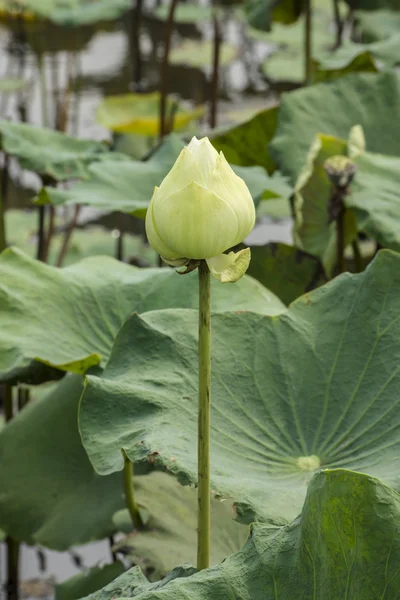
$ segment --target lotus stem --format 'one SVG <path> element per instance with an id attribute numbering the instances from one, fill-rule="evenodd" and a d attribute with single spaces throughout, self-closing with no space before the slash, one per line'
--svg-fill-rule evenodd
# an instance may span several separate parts
<path id="1" fill-rule="evenodd" d="M 355 264 L 355 269 L 357 273 L 361 272 L 363 269 L 363 262 L 359 244 L 358 239 L 354 239 L 352 242 L 352 246 Z"/>
<path id="2" fill-rule="evenodd" d="M 202 260 L 198 269 L 199 277 L 199 339 L 198 343 L 199 365 L 199 394 L 198 417 L 198 536 L 197 569 L 201 570 L 209 567 L 210 561 L 210 396 L 211 374 L 211 307 L 210 284 L 210 273 L 206 261 Z"/>
<path id="3" fill-rule="evenodd" d="M 139 530 L 143 529 L 143 524 L 138 507 L 136 503 L 134 489 L 134 467 L 132 462 L 129 458 L 124 450 L 122 450 L 124 461 L 124 484 L 125 498 L 126 504 L 128 509 L 135 529 Z"/>
<path id="4" fill-rule="evenodd" d="M 312 0 L 305 0 L 305 25 L 304 48 L 305 72 L 305 85 L 308 86 L 311 84 L 312 74 Z"/>
<path id="5" fill-rule="evenodd" d="M 140 43 L 140 33 L 142 21 L 143 4 L 143 0 L 136 0 L 136 4 L 134 10 L 132 10 L 131 29 L 131 46 L 133 70 L 133 81 L 135 93 L 141 92 L 142 70 L 142 61 Z"/>
<path id="6" fill-rule="evenodd" d="M 336 39 L 334 49 L 338 49 L 342 44 L 342 40 L 344 24 L 342 17 L 341 19 L 339 4 L 339 0 L 333 0 L 333 9 L 335 22 L 336 32 Z"/>
<path id="7" fill-rule="evenodd" d="M 174 20 L 175 11 L 178 4 L 178 0 L 171 0 L 168 17 L 165 29 L 164 50 L 161 67 L 160 84 L 160 140 L 168 133 L 167 128 L 167 117 L 166 113 L 168 93 L 169 69 L 169 56 Z"/>
<path id="8" fill-rule="evenodd" d="M 217 111 L 218 103 L 219 81 L 220 52 L 221 48 L 221 37 L 220 26 L 217 13 L 215 12 L 213 19 L 214 29 L 214 40 L 213 63 L 213 68 L 211 92 L 210 121 L 210 127 L 215 128 L 217 124 Z"/>
<path id="9" fill-rule="evenodd" d="M 337 252 L 337 273 L 338 275 L 344 272 L 345 268 L 344 254 L 345 248 L 345 239 L 344 241 L 345 234 L 344 229 L 345 221 L 344 223 L 345 213 L 345 209 L 343 205 L 337 217 L 337 244 L 336 248 Z"/>
<path id="10" fill-rule="evenodd" d="M 8 172 L 9 160 L 9 156 L 6 152 L 4 155 L 3 174 L 0 195 L 0 252 L 6 248 L 6 231 L 5 216 L 5 212 L 7 197 L 9 175 Z"/>

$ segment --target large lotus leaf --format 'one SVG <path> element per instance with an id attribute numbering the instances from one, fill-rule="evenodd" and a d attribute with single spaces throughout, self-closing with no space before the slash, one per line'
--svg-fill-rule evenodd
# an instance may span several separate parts
<path id="1" fill-rule="evenodd" d="M 359 10 L 355 11 L 355 23 L 361 39 L 365 43 L 369 43 L 386 39 L 398 33 L 400 29 L 400 13 L 389 10 L 382 9 L 370 12 Z"/>
<path id="2" fill-rule="evenodd" d="M 131 5 L 130 0 L 114 0 L 111 2 L 107 0 L 50 0 L 0 0 L 0 13 L 12 14 L 13 10 L 17 15 L 22 6 L 24 17 L 47 19 L 60 25 L 75 26 L 91 24 L 101 21 L 108 20 L 113 20 L 117 18 L 129 9 Z"/>
<path id="3" fill-rule="evenodd" d="M 34 126 L 28 124 L 2 120 L 0 124 L 0 139 L 1 149 L 18 159 L 22 167 L 40 174 L 50 176 L 59 181 L 76 178 L 84 178 L 88 176 L 88 165 L 93 162 L 108 159 L 111 155 L 114 160 L 130 160 L 120 153 L 110 153 L 108 146 L 104 143 L 74 138 L 58 131 Z"/>
<path id="4" fill-rule="evenodd" d="M 0 256 L 0 327 L 2 334 L 0 340 L 0 381 L 30 380 L 36 375 L 40 378 L 46 376 L 45 365 L 64 371 L 83 373 L 91 366 L 99 364 L 104 365 L 110 352 L 115 335 L 128 316 L 134 311 L 140 312 L 165 307 L 196 307 L 198 303 L 196 273 L 180 277 L 170 268 L 154 269 L 139 269 L 106 257 L 92 257 L 60 270 L 29 258 L 19 251 L 7 249 Z M 277 298 L 256 281 L 248 276 L 233 286 L 225 286 L 217 282 L 213 283 L 215 299 L 213 306 L 215 311 L 231 309 L 260 311 L 267 314 L 277 314 L 285 307 Z"/>
<path id="5" fill-rule="evenodd" d="M 394 67 L 400 60 L 400 32 L 385 40 L 369 44 L 360 44 L 348 43 L 342 46 L 334 53 L 326 54 L 316 58 L 314 62 L 314 67 L 316 71 L 314 79 L 320 81 L 340 76 L 352 71 L 377 71 L 377 65 L 384 67 Z"/>
<path id="6" fill-rule="evenodd" d="M 151 515 L 144 531 L 135 532 L 119 541 L 115 548 L 119 549 L 129 556 L 133 564 L 139 564 L 145 567 L 151 566 L 154 570 L 152 580 L 161 579 L 178 564 L 185 562 L 196 563 L 197 514 L 197 491 L 188 486 L 182 487 L 175 478 L 164 473 L 154 472 L 147 476 L 136 478 L 137 500 Z M 212 497 L 211 504 L 211 565 L 218 564 L 228 556 L 241 548 L 248 536 L 248 527 L 235 521 L 231 504 Z M 120 515 L 116 515 L 116 524 Z"/>
<path id="7" fill-rule="evenodd" d="M 135 94 L 133 93 L 107 97 L 102 101 L 97 110 L 96 116 L 98 123 L 107 129 L 117 132 L 156 136 L 159 134 L 160 92 L 154 92 L 147 94 Z M 185 109 L 179 106 L 174 113 L 174 119 L 173 123 L 174 129 L 181 129 L 186 127 L 191 121 L 199 119 L 204 113 L 204 107 L 200 106 L 193 109 Z M 168 116 L 176 103 L 172 98 L 168 98 L 166 109 Z"/>
<path id="8" fill-rule="evenodd" d="M 162 147 L 146 162 L 138 161 L 114 162 L 110 160 L 100 164 L 94 164 L 89 167 L 89 179 L 78 183 L 66 190 L 49 187 L 44 188 L 36 199 L 36 203 L 41 204 L 51 203 L 56 205 L 65 204 L 80 204 L 107 210 L 111 209 L 131 213 L 140 218 L 144 218 L 150 200 L 153 194 L 155 185 L 158 187 L 173 165 L 179 153 L 185 145 L 184 140 L 172 135 Z M 282 178 L 278 179 L 270 178 L 263 167 L 232 165 L 233 170 L 244 179 L 256 204 L 264 197 L 280 197 L 282 190 Z"/>
<path id="9" fill-rule="evenodd" d="M 312 290 L 326 282 L 326 277 L 321 263 L 319 259 L 295 247 L 280 243 L 270 243 L 263 246 L 252 246 L 250 266 L 247 272 L 270 289 L 287 305 L 303 294 Z"/>
<path id="10" fill-rule="evenodd" d="M 182 567 L 173 572 L 162 582 L 150 585 L 139 580 L 135 572 L 125 574 L 109 585 L 107 594 L 97 592 L 85 600 L 126 600 L 133 598 L 140 600 L 257 600 L 309 600 L 368 600 L 396 598 L 400 587 L 400 571 L 398 567 L 400 556 L 400 499 L 398 494 L 374 478 L 344 470 L 327 470 L 316 475 L 310 483 L 305 503 L 300 516 L 288 526 L 279 528 L 258 524 L 252 525 L 250 538 L 244 547 L 217 567 L 182 577 Z"/>
<path id="11" fill-rule="evenodd" d="M 75 544 L 81 544 L 106 537 L 116 532 L 113 514 L 124 507 L 122 478 L 120 473 L 105 477 L 96 474 L 82 446 L 77 426 L 77 414 L 80 395 L 82 391 L 82 378 L 77 375 L 70 375 L 65 378 L 42 399 L 35 399 L 10 423 L 0 432 L 0 527 L 15 538 L 31 544 L 38 544 L 58 550 L 64 550 Z"/>
<path id="12" fill-rule="evenodd" d="M 305 161 L 308 149 L 317 133 L 324 133 L 346 139 L 350 128 L 357 124 L 361 125 L 364 131 L 368 149 L 373 152 L 380 152 L 390 155 L 400 155 L 400 93 L 399 78 L 395 72 L 385 72 L 377 74 L 363 73 L 349 75 L 331 82 L 319 84 L 284 95 L 279 114 L 279 121 L 277 133 L 270 147 L 274 157 L 283 172 L 296 179 Z"/>
<path id="13" fill-rule="evenodd" d="M 210 137 L 214 146 L 218 151 L 222 151 L 229 162 L 238 165 L 247 166 L 258 165 L 262 166 L 270 173 L 275 170 L 275 164 L 268 152 L 268 144 L 272 139 L 276 131 L 278 112 L 276 107 L 259 112 L 249 120 L 238 125 L 220 130 Z"/>
<path id="14" fill-rule="evenodd" d="M 101 567 L 96 566 L 77 574 L 60 584 L 57 584 L 55 590 L 55 600 L 77 600 L 83 596 L 97 591 L 113 581 L 125 571 L 125 566 L 119 561 Z"/>
<path id="15" fill-rule="evenodd" d="M 304 3 L 300 0 L 247 0 L 245 7 L 248 23 L 256 29 L 264 31 L 269 31 L 273 21 L 280 23 L 289 24 L 295 22 L 302 12 Z"/>
<path id="16" fill-rule="evenodd" d="M 400 234 L 399 230 L 400 208 L 399 198 L 400 180 L 400 158 L 369 153 L 364 153 L 356 159 L 357 169 L 355 178 L 351 186 L 351 194 L 345 198 L 346 205 L 355 212 L 359 229 L 367 233 L 370 237 L 378 242 L 383 246 L 400 251 Z"/>
<path id="17" fill-rule="evenodd" d="M 115 256 L 117 240 L 112 232 L 100 227 L 88 227 L 84 229 L 75 229 L 72 236 L 62 266 L 67 266 L 87 257 L 100 255 Z M 37 249 L 37 240 L 38 218 L 37 211 L 8 210 L 5 214 L 7 241 L 8 245 L 17 247 L 32 258 L 36 257 Z M 123 253 L 128 260 L 132 258 L 138 259 L 148 266 L 157 266 L 157 254 L 144 241 L 142 237 L 124 233 L 123 242 Z M 53 235 L 50 246 L 48 264 L 55 265 L 65 238 L 65 231 Z M 57 216 L 55 220 L 56 225 L 66 225 Z"/>
<path id="18" fill-rule="evenodd" d="M 346 274 L 296 300 L 286 312 L 272 318 L 246 312 L 217 314 L 212 321 L 212 426 L 211 465 L 213 489 L 235 500 L 240 519 L 248 522 L 257 518 L 280 524 L 295 517 L 301 507 L 311 472 L 320 467 L 343 467 L 367 472 L 396 487 L 400 486 L 396 457 L 400 446 L 400 414 L 397 391 L 400 381 L 400 322 L 398 318 L 400 303 L 400 255 L 383 250 L 362 274 Z M 131 317 L 120 330 L 102 378 L 89 375 L 80 408 L 80 429 L 85 447 L 97 472 L 107 474 L 123 468 L 121 448 L 125 449 L 131 459 L 151 463 L 175 473 L 184 484 L 197 480 L 196 440 L 197 383 L 197 311 L 168 309 Z"/>
<path id="19" fill-rule="evenodd" d="M 400 11 L 400 0 L 345 0 L 345 1 L 351 9 L 355 10 L 370 11 L 374 12 L 383 9 L 389 9 L 393 11 Z"/>
<path id="20" fill-rule="evenodd" d="M 195 40 L 185 39 L 180 45 L 173 48 L 170 53 L 169 58 L 171 64 L 182 64 L 197 68 L 212 68 L 213 60 L 214 45 L 212 41 L 204 41 L 200 42 Z M 236 58 L 238 51 L 236 47 L 231 44 L 225 43 L 220 44 L 220 53 L 219 62 L 220 66 L 225 66 L 231 62 Z"/>
<path id="21" fill-rule="evenodd" d="M 347 154 L 348 144 L 343 140 L 331 136 L 317 135 L 308 154 L 307 161 L 296 183 L 293 206 L 294 210 L 295 224 L 293 233 L 295 241 L 298 246 L 311 254 L 320 258 L 328 275 L 332 275 L 336 262 L 336 250 L 337 232 L 336 221 L 329 223 L 329 214 L 328 210 L 330 198 L 332 194 L 332 185 L 326 173 L 324 166 L 325 161 L 332 156 Z M 350 210 L 345 212 L 345 247 L 355 239 L 357 232 L 355 216 Z"/>

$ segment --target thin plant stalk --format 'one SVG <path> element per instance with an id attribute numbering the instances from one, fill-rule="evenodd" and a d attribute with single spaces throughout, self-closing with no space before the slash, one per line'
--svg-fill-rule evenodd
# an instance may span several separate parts
<path id="1" fill-rule="evenodd" d="M 116 552 L 113 549 L 115 544 L 115 540 L 113 535 L 110 535 L 108 538 L 109 546 L 112 562 L 115 563 L 119 560 L 118 559 Z"/>
<path id="2" fill-rule="evenodd" d="M 48 105 L 47 96 L 47 84 L 45 62 L 45 58 L 44 53 L 41 53 L 39 57 L 40 85 L 41 99 L 42 121 L 43 127 L 48 127 L 49 123 Z M 45 206 L 38 206 L 38 236 L 37 251 L 36 255 L 38 260 L 44 261 L 46 241 L 45 222 Z"/>
<path id="3" fill-rule="evenodd" d="M 20 544 L 10 536 L 6 537 L 7 561 L 7 582 L 6 586 L 7 594 L 7 600 L 18 600 L 19 596 L 19 554 Z M 13 395 L 12 386 L 7 383 L 4 387 L 4 413 L 6 422 L 10 421 L 14 418 Z"/>
<path id="4" fill-rule="evenodd" d="M 304 44 L 304 53 L 305 75 L 305 86 L 309 86 L 312 81 L 312 0 L 305 0 L 304 10 L 305 12 L 305 21 Z"/>
<path id="5" fill-rule="evenodd" d="M 0 252 L 5 249 L 7 245 L 6 240 L 6 231 L 5 214 L 7 198 L 8 187 L 9 177 L 8 169 L 9 165 L 9 155 L 6 153 L 4 153 L 4 158 L 2 179 L 2 183 L 0 193 Z"/>
<path id="6" fill-rule="evenodd" d="M 354 259 L 355 263 L 355 269 L 357 273 L 362 272 L 363 268 L 363 261 L 358 240 L 359 239 L 354 239 L 352 242 L 352 246 Z"/>
<path id="7" fill-rule="evenodd" d="M 210 273 L 206 261 L 201 261 L 198 271 L 199 283 L 199 337 L 198 344 L 199 366 L 199 393 L 198 416 L 198 531 L 197 564 L 198 571 L 210 566 L 210 396 L 211 374 L 211 306 L 210 283 Z"/>
<path id="8" fill-rule="evenodd" d="M 46 238 L 45 229 L 45 206 L 38 206 L 38 234 L 37 251 L 36 256 L 37 260 L 44 261 L 44 254 Z"/>
<path id="9" fill-rule="evenodd" d="M 337 262 L 337 274 L 342 274 L 345 270 L 345 262 L 344 258 L 345 244 L 345 209 L 346 208 L 342 207 L 338 215 L 336 223 L 337 225 L 337 242 L 336 246 Z"/>
<path id="10" fill-rule="evenodd" d="M 213 62 L 213 70 L 211 88 L 210 118 L 210 127 L 215 128 L 217 124 L 217 111 L 218 103 L 219 81 L 220 56 L 221 44 L 221 37 L 220 26 L 217 13 L 215 12 L 213 17 L 214 33 Z"/>
<path id="11" fill-rule="evenodd" d="M 74 230 L 76 227 L 81 208 L 81 205 L 76 205 L 74 209 L 74 214 L 70 223 L 66 231 L 65 232 L 63 241 L 56 262 L 56 267 L 61 267 L 62 265 L 68 250 L 70 241 Z"/>
<path id="12" fill-rule="evenodd" d="M 141 91 L 141 83 L 143 75 L 142 70 L 143 65 L 142 61 L 140 43 L 140 33 L 142 21 L 143 0 L 136 0 L 135 6 L 132 11 L 131 28 L 131 46 L 133 70 L 132 75 L 132 81 L 134 86 L 135 92 Z"/>
<path id="13" fill-rule="evenodd" d="M 175 10 L 178 4 L 178 0 L 171 0 L 169 12 L 165 30 L 164 49 L 161 66 L 160 81 L 160 102 L 159 125 L 160 123 L 159 136 L 161 140 L 168 132 L 166 108 L 167 109 L 168 88 L 169 80 L 169 57 L 174 21 Z"/>
<path id="14" fill-rule="evenodd" d="M 125 498 L 126 504 L 130 514 L 133 524 L 136 530 L 139 530 L 143 528 L 143 524 L 138 507 L 136 502 L 134 488 L 134 467 L 132 462 L 129 458 L 124 450 L 122 450 L 124 461 L 124 470 L 123 474 L 124 484 Z"/>
<path id="15" fill-rule="evenodd" d="M 339 0 L 333 0 L 333 10 L 334 14 L 336 39 L 334 49 L 338 49 L 342 44 L 342 39 L 344 26 L 344 22 L 340 15 Z"/>

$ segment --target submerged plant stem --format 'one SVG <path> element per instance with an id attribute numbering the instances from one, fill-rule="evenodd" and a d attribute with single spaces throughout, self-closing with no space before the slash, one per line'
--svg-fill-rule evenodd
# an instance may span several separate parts
<path id="1" fill-rule="evenodd" d="M 201 570 L 209 567 L 210 561 L 210 395 L 211 373 L 211 307 L 210 284 L 210 273 L 206 261 L 201 261 L 198 272 L 199 276 L 199 340 L 198 344 L 199 364 L 199 395 L 198 418 L 198 535 L 197 568 Z"/>
<path id="2" fill-rule="evenodd" d="M 304 8 L 305 14 L 305 21 L 304 44 L 304 51 L 305 73 L 305 85 L 308 86 L 311 84 L 312 74 L 312 0 L 305 0 L 305 4 Z"/>
<path id="3" fill-rule="evenodd" d="M 126 504 L 133 522 L 135 529 L 139 530 L 143 528 L 143 524 L 138 507 L 136 503 L 134 489 L 134 483 L 133 479 L 134 473 L 134 467 L 132 461 L 129 459 L 124 450 L 122 450 L 124 461 L 124 484 L 125 498 Z"/>

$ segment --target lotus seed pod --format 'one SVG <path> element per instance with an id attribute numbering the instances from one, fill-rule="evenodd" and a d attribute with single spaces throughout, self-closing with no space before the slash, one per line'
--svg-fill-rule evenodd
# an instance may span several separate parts
<path id="1" fill-rule="evenodd" d="M 217 152 L 207 138 L 199 140 L 194 137 L 188 146 L 183 149 L 172 168 L 162 182 L 159 188 L 155 188 L 146 216 L 146 232 L 150 244 L 166 261 L 173 264 L 190 259 L 200 260 L 215 257 L 244 240 L 253 228 L 255 220 L 255 209 L 251 195 L 244 181 L 234 173 L 223 154 Z"/>

